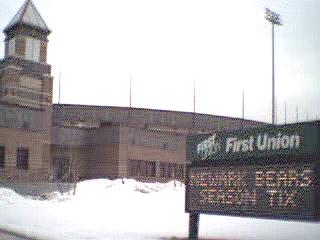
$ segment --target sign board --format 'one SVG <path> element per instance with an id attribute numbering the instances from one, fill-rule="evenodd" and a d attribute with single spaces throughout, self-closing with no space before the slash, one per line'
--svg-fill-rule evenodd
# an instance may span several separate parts
<path id="1" fill-rule="evenodd" d="M 258 217 L 275 219 L 320 221 L 320 186 L 319 182 L 320 158 L 320 124 L 298 124 L 296 125 L 287 125 L 283 127 L 271 127 L 213 134 L 190 136 L 187 147 L 187 158 L 190 163 L 187 167 L 186 192 L 186 211 L 192 213 L 203 213 L 236 216 Z"/>
<path id="2" fill-rule="evenodd" d="M 279 155 L 295 156 L 307 154 L 309 155 L 317 153 L 320 154 L 320 123 L 318 124 L 302 124 L 286 125 L 278 127 L 272 127 L 256 128 L 240 130 L 232 132 L 224 132 L 192 136 L 187 139 L 187 160 L 192 162 L 195 161 L 206 161 L 215 160 L 215 162 L 220 161 L 239 159 L 249 157 L 281 156 Z"/>

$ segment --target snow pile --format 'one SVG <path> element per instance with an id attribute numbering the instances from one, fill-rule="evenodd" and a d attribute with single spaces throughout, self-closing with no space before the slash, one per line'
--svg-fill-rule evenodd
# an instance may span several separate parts
<path id="1" fill-rule="evenodd" d="M 70 240 L 93 239 L 99 240 L 120 239 L 134 240 L 149 239 L 160 239 L 172 237 L 186 237 L 188 233 L 188 214 L 184 213 L 185 189 L 183 184 L 178 182 L 160 183 L 143 183 L 130 179 L 120 179 L 112 181 L 105 179 L 99 179 L 80 182 L 77 186 L 76 195 L 68 194 L 55 193 L 54 198 L 49 200 L 36 200 L 23 197 L 8 189 L 0 189 L 0 227 L 20 232 L 41 239 L 66 239 Z M 303 239 L 315 240 L 320 238 L 320 224 L 276 221 L 201 215 L 200 220 L 200 235 L 207 238 L 232 239 Z"/>
<path id="2" fill-rule="evenodd" d="M 26 199 L 18 194 L 14 191 L 10 189 L 6 188 L 0 188 L 0 207 L 3 204 L 13 205 L 16 204 L 27 201 L 26 200 Z"/>

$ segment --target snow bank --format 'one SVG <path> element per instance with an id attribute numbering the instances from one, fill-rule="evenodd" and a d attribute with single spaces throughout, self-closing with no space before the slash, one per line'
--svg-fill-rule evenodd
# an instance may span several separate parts
<path id="1" fill-rule="evenodd" d="M 0 188 L 0 204 L 7 204 L 11 205 L 12 204 L 16 204 L 20 202 L 23 202 L 25 199 L 14 191 L 10 189 L 6 188 Z"/>
<path id="2" fill-rule="evenodd" d="M 9 189 L 0 189 L 0 227 L 10 229 L 36 237 L 40 239 L 57 240 L 66 239 L 70 240 L 93 239 L 99 240 L 118 239 L 138 240 L 143 239 L 160 239 L 164 237 L 186 237 L 188 233 L 188 215 L 184 211 L 185 186 L 180 182 L 156 183 L 143 183 L 130 179 L 120 179 L 112 181 L 105 179 L 97 179 L 80 182 L 77 186 L 76 195 L 56 193 L 54 199 L 40 201 L 21 196 Z M 315 240 L 320 238 L 320 224 L 274 221 L 216 216 L 200 215 L 200 235 L 207 238 L 232 239 L 292 239 L 302 239 Z"/>

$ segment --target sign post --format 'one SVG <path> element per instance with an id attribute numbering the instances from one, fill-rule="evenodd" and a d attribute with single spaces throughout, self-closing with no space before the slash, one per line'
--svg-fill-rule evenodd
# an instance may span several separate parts
<path id="1" fill-rule="evenodd" d="M 232 132 L 222 132 L 211 134 L 189 136 L 187 140 L 187 159 L 190 163 L 187 167 L 185 211 L 190 213 L 189 232 L 189 239 L 197 239 L 199 226 L 199 217 L 201 213 L 233 216 L 252 217 L 272 219 L 308 221 L 320 221 L 320 122 L 313 122 L 278 126 L 270 126 L 262 128 L 243 129 Z"/>
<path id="2" fill-rule="evenodd" d="M 190 213 L 189 218 L 189 239 L 192 240 L 198 240 L 198 236 L 199 222 L 199 214 L 197 213 Z"/>

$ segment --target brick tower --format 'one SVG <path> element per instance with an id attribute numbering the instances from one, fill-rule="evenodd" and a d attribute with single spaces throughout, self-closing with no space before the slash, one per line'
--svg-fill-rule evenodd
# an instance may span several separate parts
<path id="1" fill-rule="evenodd" d="M 13 18 L 4 30 L 5 38 L 5 54 L 4 59 L 0 61 L 0 103 L 17 105 L 37 109 L 41 109 L 45 110 L 52 102 L 52 88 L 53 78 L 51 75 L 51 66 L 47 64 L 47 52 L 48 36 L 51 32 L 42 18 L 31 0 L 27 0 Z"/>

